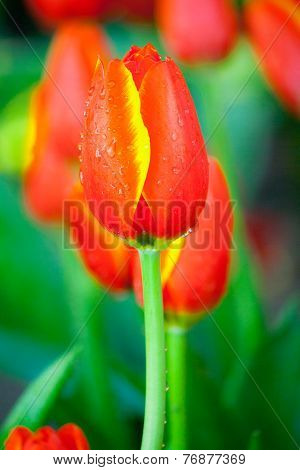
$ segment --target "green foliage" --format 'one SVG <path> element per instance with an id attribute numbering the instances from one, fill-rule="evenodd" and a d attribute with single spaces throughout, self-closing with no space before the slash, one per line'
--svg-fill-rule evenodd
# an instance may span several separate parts
<path id="1" fill-rule="evenodd" d="M 26 426 L 33 430 L 42 425 L 46 418 L 71 371 L 77 353 L 76 349 L 65 353 L 53 363 L 36 379 L 30 384 L 18 400 L 1 427 L 0 434 L 0 442 L 3 443 L 11 429 L 19 425 Z"/>

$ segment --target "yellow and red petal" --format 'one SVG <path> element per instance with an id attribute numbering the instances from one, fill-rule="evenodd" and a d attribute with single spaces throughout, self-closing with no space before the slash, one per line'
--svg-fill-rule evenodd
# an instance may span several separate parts
<path id="1" fill-rule="evenodd" d="M 89 450 L 90 448 L 89 444 L 82 430 L 75 424 L 70 423 L 65 425 L 58 429 L 57 434 L 61 442 L 63 450 Z"/>
<path id="2" fill-rule="evenodd" d="M 168 59 L 158 63 L 150 68 L 143 79 L 140 90 L 142 116 L 149 133 L 151 146 L 151 158 L 146 181 L 143 190 L 143 194 L 151 210 L 156 222 L 156 229 L 152 235 L 162 238 L 172 239 L 178 237 L 186 232 L 195 225 L 198 216 L 203 208 L 206 198 L 208 183 L 208 165 L 205 145 L 194 104 L 186 83 L 179 69 L 172 60 Z"/>
<path id="3" fill-rule="evenodd" d="M 132 46 L 128 53 L 127 53 L 123 59 L 123 61 L 126 66 L 131 72 L 137 88 L 139 88 L 146 73 L 152 66 L 161 61 L 161 57 L 155 48 L 150 43 L 145 46 L 141 48 L 137 46 Z"/>
<path id="4" fill-rule="evenodd" d="M 237 35 L 237 16 L 235 12 L 232 0 L 160 0 L 157 4 L 157 20 L 164 39 L 171 52 L 181 59 L 188 62 L 218 60 L 224 57 L 231 49 L 235 42 Z"/>
<path id="5" fill-rule="evenodd" d="M 261 61 L 261 65 L 271 85 L 284 104 L 294 113 L 300 117 L 300 10 L 300 6 L 296 0 L 255 0 L 246 4 L 245 17 L 250 38 L 256 50 Z"/>
<path id="6" fill-rule="evenodd" d="M 11 430 L 11 431 L 8 437 L 5 442 L 5 449 L 8 450 L 20 450 L 24 449 L 24 446 L 26 442 L 30 439 L 32 435 L 32 431 L 31 431 L 27 428 L 23 426 L 18 426 Z"/>
<path id="7" fill-rule="evenodd" d="M 95 217 L 109 230 L 119 236 L 127 238 L 131 235 L 133 217 L 143 189 L 149 167 L 150 155 L 150 140 L 140 112 L 140 98 L 131 73 L 120 60 L 113 60 L 109 64 L 104 76 L 101 66 L 97 67 L 86 117 L 82 150 L 81 174 L 86 198 Z"/>
<path id="8" fill-rule="evenodd" d="M 199 222 L 194 232 L 187 237 L 185 246 L 177 263 L 173 255 L 169 253 L 174 268 L 165 286 L 164 295 L 165 309 L 174 313 L 207 313 L 219 302 L 225 291 L 227 285 L 229 273 L 231 240 L 233 225 L 233 218 L 229 190 L 225 176 L 219 163 L 214 159 L 210 158 L 210 183 L 206 208 L 199 217 Z"/>

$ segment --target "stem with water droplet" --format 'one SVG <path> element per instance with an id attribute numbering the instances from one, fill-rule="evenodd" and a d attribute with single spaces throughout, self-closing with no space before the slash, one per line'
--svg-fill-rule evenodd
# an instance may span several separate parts
<path id="1" fill-rule="evenodd" d="M 164 320 L 160 266 L 160 252 L 155 250 L 139 250 L 140 261 L 142 270 L 145 322 L 146 352 L 146 394 L 144 424 L 142 443 L 141 450 L 158 450 L 162 448 L 164 432 L 165 412 L 166 388 L 165 353 Z"/>

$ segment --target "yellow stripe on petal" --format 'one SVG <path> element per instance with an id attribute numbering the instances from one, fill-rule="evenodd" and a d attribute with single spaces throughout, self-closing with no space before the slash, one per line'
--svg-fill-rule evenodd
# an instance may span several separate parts
<path id="1" fill-rule="evenodd" d="M 117 59 L 110 62 L 104 76 L 99 64 L 95 74 L 85 124 L 82 153 L 83 161 L 81 167 L 83 175 L 83 184 L 87 200 L 96 202 L 98 206 L 103 201 L 109 201 L 115 209 L 114 221 L 110 221 L 108 216 L 91 207 L 96 217 L 109 230 L 118 235 L 126 237 L 131 233 L 132 220 L 145 183 L 150 162 L 150 139 L 142 118 L 140 98 L 131 73 L 121 61 Z M 116 229 L 116 220 L 119 225 Z"/>
<path id="2" fill-rule="evenodd" d="M 122 110 L 124 120 L 127 121 L 124 134 L 119 136 L 120 140 L 124 139 L 123 151 L 125 148 L 124 157 L 130 158 L 131 165 L 135 166 L 135 170 L 138 177 L 135 183 L 135 187 L 136 201 L 138 201 L 142 193 L 150 162 L 150 140 L 147 128 L 144 124 L 141 114 L 141 106 L 139 93 L 134 82 L 131 72 L 127 68 L 121 60 L 115 60 L 110 63 L 107 73 L 107 84 L 109 89 L 113 82 L 114 76 L 118 76 L 118 86 L 121 86 L 124 100 Z M 111 123 L 114 124 L 114 113 L 111 113 Z"/>
<path id="3" fill-rule="evenodd" d="M 177 263 L 182 252 L 182 250 L 185 244 L 185 238 L 181 237 L 173 241 L 166 250 L 162 252 L 161 259 L 161 272 L 162 286 L 164 286 L 168 280 L 174 269 Z"/>

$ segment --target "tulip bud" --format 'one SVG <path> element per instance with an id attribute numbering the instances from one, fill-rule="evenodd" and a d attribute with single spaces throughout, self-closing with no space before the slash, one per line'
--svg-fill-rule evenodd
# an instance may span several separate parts
<path id="1" fill-rule="evenodd" d="M 64 219 L 67 223 L 69 228 L 71 238 L 79 250 L 80 255 L 87 269 L 101 285 L 107 287 L 110 291 L 120 292 L 129 288 L 131 283 L 130 262 L 131 250 L 123 243 L 121 239 L 115 237 L 101 226 L 90 211 L 83 195 L 82 186 L 77 183 L 73 188 L 70 198 L 64 214 Z"/>
<path id="2" fill-rule="evenodd" d="M 157 20 L 162 34 L 167 46 L 177 57 L 186 62 L 209 61 L 219 60 L 225 57 L 231 50 L 235 42 L 237 35 L 237 17 L 231 0 L 159 0 L 157 3 Z"/>
<path id="3" fill-rule="evenodd" d="M 99 55 L 106 61 L 108 53 L 107 42 L 103 32 L 95 26 L 72 22 L 64 25 L 57 30 L 46 62 L 45 75 L 33 95 L 30 110 L 28 137 L 27 168 L 25 176 L 25 195 L 26 203 L 32 213 L 40 220 L 51 221 L 60 219 L 64 200 L 71 190 L 75 178 L 79 143 L 85 103 L 96 62 Z"/>
<path id="4" fill-rule="evenodd" d="M 199 217 L 196 229 L 186 238 L 183 246 L 173 246 L 165 251 L 162 258 L 161 267 L 163 275 L 163 292 L 165 312 L 173 316 L 185 314 L 201 314 L 208 313 L 221 299 L 225 291 L 229 274 L 231 241 L 233 225 L 233 218 L 229 192 L 227 182 L 221 167 L 217 160 L 209 157 L 209 186 L 206 207 Z M 138 260 L 133 259 L 133 270 L 134 288 L 138 302 L 142 304 L 142 287 L 140 270 Z"/>
<path id="5" fill-rule="evenodd" d="M 89 450 L 90 448 L 87 440 L 82 430 L 74 424 L 66 424 L 57 430 L 57 431 L 48 426 L 43 427 L 34 432 L 23 426 L 18 426 L 11 431 L 5 443 L 5 450 Z"/>
<path id="6" fill-rule="evenodd" d="M 204 207 L 208 183 L 208 167 L 206 151 L 195 108 L 192 99 L 180 70 L 171 59 L 162 60 L 158 53 L 150 44 L 143 48 L 133 47 L 122 61 L 115 59 L 110 62 L 105 72 L 99 63 L 96 70 L 86 114 L 81 160 L 81 177 L 86 197 L 95 216 L 108 230 L 135 246 L 148 246 L 159 248 L 170 243 L 170 241 L 183 235 L 195 225 L 198 215 Z"/>
<path id="7" fill-rule="evenodd" d="M 60 23 L 67 20 L 77 18 L 83 19 L 96 18 L 105 13 L 110 3 L 106 0 L 31 0 L 25 0 L 28 8 L 36 19 L 45 27 L 55 27 Z"/>
<path id="8" fill-rule="evenodd" d="M 247 3 L 245 11 L 245 18 L 250 39 L 257 53 L 263 69 L 267 78 L 275 92 L 286 107 L 298 116 L 300 116 L 300 13 L 299 2 L 296 0 L 252 0 Z"/>

